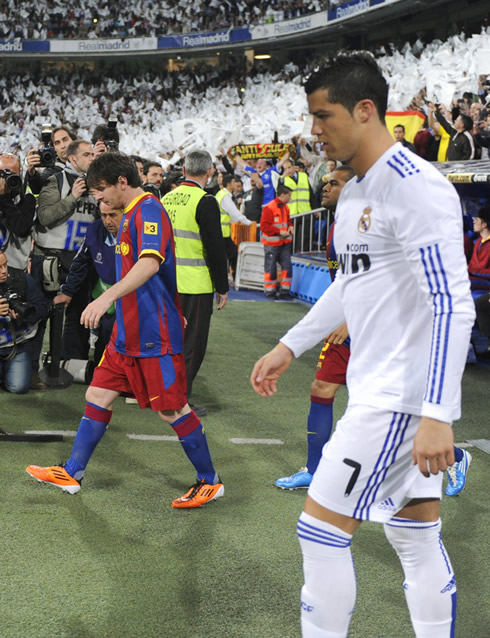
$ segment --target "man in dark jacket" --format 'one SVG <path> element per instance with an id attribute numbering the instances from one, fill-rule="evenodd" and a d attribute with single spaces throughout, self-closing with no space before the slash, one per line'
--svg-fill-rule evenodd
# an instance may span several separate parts
<path id="1" fill-rule="evenodd" d="M 475 159 L 475 146 L 471 131 L 473 128 L 473 121 L 471 117 L 467 115 L 461 114 L 455 119 L 454 124 L 451 124 L 441 111 L 441 107 L 433 106 L 434 114 L 437 120 L 442 127 L 451 137 L 448 148 L 447 157 L 448 161 L 458 161 L 471 159 Z"/>

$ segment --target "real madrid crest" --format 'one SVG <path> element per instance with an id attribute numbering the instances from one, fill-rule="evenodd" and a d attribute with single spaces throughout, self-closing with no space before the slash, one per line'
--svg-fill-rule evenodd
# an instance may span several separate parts
<path id="1" fill-rule="evenodd" d="M 358 228 L 359 232 L 364 233 L 368 232 L 370 228 L 371 224 L 371 220 L 370 216 L 372 211 L 372 208 L 368 206 L 363 211 L 358 223 Z"/>

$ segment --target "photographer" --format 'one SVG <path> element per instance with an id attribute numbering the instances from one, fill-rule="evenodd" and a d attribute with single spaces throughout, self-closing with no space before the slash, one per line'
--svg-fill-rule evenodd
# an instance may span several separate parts
<path id="1" fill-rule="evenodd" d="M 36 202 L 34 197 L 31 193 L 24 194 L 21 176 L 20 160 L 18 156 L 10 153 L 2 153 L 0 157 L 0 247 L 8 256 L 11 266 L 22 270 L 26 270 L 31 246 L 31 234 L 35 213 Z"/>
<path id="2" fill-rule="evenodd" d="M 43 187 L 47 182 L 50 176 L 63 171 L 66 165 L 68 147 L 77 137 L 65 126 L 59 126 L 52 130 L 47 127 L 43 128 L 41 135 L 42 143 L 40 147 L 30 150 L 26 158 L 28 167 L 27 178 L 27 184 L 29 188 L 34 195 L 38 195 Z"/>
<path id="3" fill-rule="evenodd" d="M 36 333 L 39 321 L 46 317 L 49 305 L 38 286 L 32 277 L 21 270 L 7 267 L 7 257 L 4 252 L 0 250 L 0 382 L 7 391 L 20 394 L 28 392 L 31 382 L 32 358 L 32 340 Z"/>
<path id="4" fill-rule="evenodd" d="M 91 140 L 94 147 L 94 156 L 96 158 L 106 152 L 117 151 L 119 146 L 119 134 L 117 128 L 117 119 L 114 117 L 110 117 L 107 124 L 99 125 L 95 127 Z"/>
<path id="5" fill-rule="evenodd" d="M 34 248 L 32 258 L 32 274 L 43 289 L 47 298 L 52 298 L 59 289 L 60 284 L 64 281 L 77 251 L 81 246 L 88 228 L 98 214 L 97 204 L 86 188 L 85 175 L 94 157 L 92 145 L 88 142 L 81 140 L 74 140 L 67 148 L 67 162 L 64 170 L 51 176 L 39 195 L 38 219 L 34 231 Z M 87 359 L 88 351 L 88 331 L 80 325 L 79 320 L 81 312 L 85 306 L 89 295 L 88 285 L 73 299 L 65 315 L 65 329 L 63 334 L 62 359 Z M 33 370 L 37 372 L 45 325 L 42 325 L 36 338 L 33 355 Z"/>

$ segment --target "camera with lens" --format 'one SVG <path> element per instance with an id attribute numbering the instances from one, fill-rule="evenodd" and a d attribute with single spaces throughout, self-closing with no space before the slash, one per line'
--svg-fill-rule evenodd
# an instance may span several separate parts
<path id="1" fill-rule="evenodd" d="M 52 143 L 52 129 L 48 126 L 44 126 L 41 133 L 41 137 L 42 145 L 37 152 L 38 152 L 41 161 L 40 162 L 39 167 L 49 167 L 54 166 L 56 161 L 57 155 Z"/>
<path id="2" fill-rule="evenodd" d="M 21 322 L 30 323 L 34 323 L 36 319 L 36 311 L 33 305 L 23 301 L 19 294 L 9 287 L 4 296 L 8 304 L 10 309 L 14 311 L 18 316 L 18 320 Z"/>
<path id="3" fill-rule="evenodd" d="M 12 195 L 18 195 L 22 190 L 22 181 L 21 177 L 14 173 L 10 170 L 6 169 L 2 169 L 0 172 L 0 178 L 5 179 L 6 187 L 6 191 Z"/>
<path id="4" fill-rule="evenodd" d="M 117 151 L 119 144 L 119 135 L 117 129 L 117 117 L 113 116 L 108 118 L 107 129 L 105 136 L 105 140 L 104 141 L 108 151 Z"/>

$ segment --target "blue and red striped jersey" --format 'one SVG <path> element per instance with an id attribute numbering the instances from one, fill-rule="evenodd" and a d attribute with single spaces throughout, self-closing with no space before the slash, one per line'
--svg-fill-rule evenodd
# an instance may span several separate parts
<path id="1" fill-rule="evenodd" d="M 116 301 L 116 320 L 109 346 L 123 354 L 136 357 L 152 357 L 183 352 L 183 316 L 177 290 L 174 240 L 170 220 L 162 204 L 151 194 L 143 193 L 131 202 L 125 210 L 118 233 L 116 249 L 116 281 L 123 279 L 142 255 L 154 254 L 162 261 L 158 272 L 135 291 Z"/>

